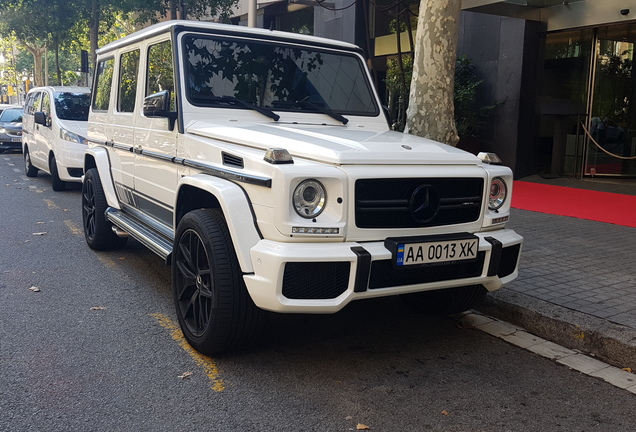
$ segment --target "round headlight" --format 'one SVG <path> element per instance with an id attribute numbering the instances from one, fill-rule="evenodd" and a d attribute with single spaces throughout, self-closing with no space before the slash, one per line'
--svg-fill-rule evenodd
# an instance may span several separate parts
<path id="1" fill-rule="evenodd" d="M 492 179 L 490 186 L 489 207 L 490 210 L 496 210 L 502 207 L 506 199 L 507 195 L 507 187 L 505 182 L 501 177 L 496 177 Z"/>
<path id="2" fill-rule="evenodd" d="M 326 198 L 325 190 L 322 184 L 316 180 L 311 179 L 301 182 L 295 189 L 293 196 L 293 202 L 294 208 L 298 215 L 305 218 L 312 218 L 318 216 L 324 209 Z"/>

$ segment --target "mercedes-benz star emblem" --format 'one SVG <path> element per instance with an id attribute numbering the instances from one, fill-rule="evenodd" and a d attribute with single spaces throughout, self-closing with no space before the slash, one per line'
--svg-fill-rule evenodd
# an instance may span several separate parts
<path id="1" fill-rule="evenodd" d="M 419 223 L 425 223 L 431 221 L 439 211 L 440 199 L 438 192 L 433 186 L 427 184 L 418 186 L 412 194 L 409 203 L 409 210 L 414 220 Z"/>

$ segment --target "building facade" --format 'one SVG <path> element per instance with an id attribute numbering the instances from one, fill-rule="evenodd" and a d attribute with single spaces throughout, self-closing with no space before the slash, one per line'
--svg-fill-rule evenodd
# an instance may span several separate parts
<path id="1" fill-rule="evenodd" d="M 471 151 L 494 151 L 514 170 L 517 178 L 533 174 L 547 175 L 636 177 L 636 86 L 634 82 L 633 62 L 636 39 L 636 0 L 462 0 L 458 54 L 469 59 L 481 82 L 477 96 L 480 106 L 495 105 L 478 136 L 463 140 L 460 145 Z M 396 95 L 395 86 L 403 74 L 409 79 L 409 60 L 417 26 L 418 0 L 257 0 L 256 26 L 339 39 L 359 45 L 367 53 L 376 83 L 399 127 L 404 100 Z M 247 25 L 249 0 L 240 0 L 234 20 L 236 24 Z"/>

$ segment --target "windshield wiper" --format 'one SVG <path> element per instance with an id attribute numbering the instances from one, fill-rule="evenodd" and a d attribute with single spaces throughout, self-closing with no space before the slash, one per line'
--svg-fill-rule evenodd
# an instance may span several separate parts
<path id="1" fill-rule="evenodd" d="M 349 120 L 343 116 L 335 112 L 329 108 L 318 105 L 305 100 L 304 100 L 294 102 L 298 106 L 307 106 L 329 116 L 345 125 L 347 124 Z"/>
<path id="2" fill-rule="evenodd" d="M 199 94 L 190 96 L 195 100 L 198 100 L 207 103 L 217 103 L 238 104 L 251 110 L 253 110 L 274 120 L 274 121 L 278 121 L 280 118 L 280 116 L 271 110 L 266 108 L 260 107 L 249 101 L 242 100 L 235 97 L 226 95 L 222 96 L 218 96 L 202 95 Z"/>

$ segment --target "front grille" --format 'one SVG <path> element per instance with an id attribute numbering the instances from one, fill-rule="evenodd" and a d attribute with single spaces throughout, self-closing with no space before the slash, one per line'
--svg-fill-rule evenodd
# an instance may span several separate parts
<path id="1" fill-rule="evenodd" d="M 350 271 L 350 262 L 288 262 L 285 267 L 282 290 L 283 295 L 289 299 L 333 299 L 345 292 L 348 286 Z"/>
<path id="2" fill-rule="evenodd" d="M 400 178 L 396 179 L 360 179 L 355 182 L 355 214 L 356 226 L 360 228 L 406 228 L 429 227 L 473 222 L 479 219 L 481 210 L 484 180 L 480 178 Z"/>
<path id="3" fill-rule="evenodd" d="M 483 270 L 485 256 L 485 252 L 479 252 L 476 260 L 469 262 L 463 262 L 445 263 L 437 265 L 433 264 L 422 266 L 405 267 L 395 268 L 391 260 L 385 260 L 375 261 L 372 263 L 369 284 L 369 289 L 374 289 L 401 286 L 450 280 L 462 279 L 480 276 Z"/>
<path id="4" fill-rule="evenodd" d="M 499 267 L 497 274 L 500 278 L 507 276 L 513 273 L 517 266 L 518 259 L 520 251 L 520 244 L 508 247 L 502 249 L 501 257 Z"/>

